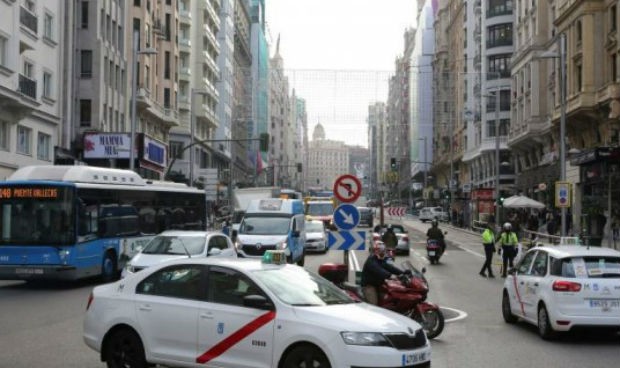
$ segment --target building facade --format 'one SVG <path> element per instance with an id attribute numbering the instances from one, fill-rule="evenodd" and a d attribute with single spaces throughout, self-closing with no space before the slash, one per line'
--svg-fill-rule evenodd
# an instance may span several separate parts
<path id="1" fill-rule="evenodd" d="M 315 127 L 313 133 L 313 139 L 309 142 L 308 157 L 308 171 L 306 187 L 309 190 L 313 189 L 320 190 L 332 190 L 334 182 L 338 177 L 348 172 L 349 168 L 349 152 L 344 142 L 327 140 L 322 124 L 318 123 Z"/>
<path id="2" fill-rule="evenodd" d="M 367 119 L 369 159 L 369 193 L 368 197 L 374 200 L 378 200 L 383 195 L 384 185 L 384 174 L 387 170 L 384 148 L 385 144 L 384 134 L 386 115 L 386 107 L 384 102 L 377 102 L 368 106 L 368 114 Z"/>

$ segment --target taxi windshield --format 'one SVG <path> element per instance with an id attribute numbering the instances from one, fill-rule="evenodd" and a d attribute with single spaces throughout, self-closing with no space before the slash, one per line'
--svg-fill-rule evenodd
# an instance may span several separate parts
<path id="1" fill-rule="evenodd" d="M 145 247 L 142 252 L 144 254 L 175 255 L 197 255 L 203 253 L 206 244 L 206 240 L 205 236 L 166 236 L 160 235 L 152 239 Z"/>
<path id="2" fill-rule="evenodd" d="M 294 306 L 322 306 L 336 304 L 342 304 L 355 303 L 356 301 L 352 299 L 343 291 L 325 279 L 314 273 L 298 267 L 281 267 L 283 268 L 259 270 L 255 272 L 255 276 L 272 292 L 284 303 Z"/>

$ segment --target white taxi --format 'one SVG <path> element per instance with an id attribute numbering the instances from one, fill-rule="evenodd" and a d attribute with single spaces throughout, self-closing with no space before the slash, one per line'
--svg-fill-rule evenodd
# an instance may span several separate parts
<path id="1" fill-rule="evenodd" d="M 411 319 L 384 309 L 354 300 L 326 279 L 295 265 L 266 263 L 256 259 L 206 258 L 185 258 L 150 267 L 114 283 L 95 287 L 89 298 L 83 328 L 83 337 L 86 344 L 98 352 L 109 367 L 144 368 L 153 364 L 188 367 L 248 368 L 355 367 L 430 367 L 431 347 L 420 325 Z M 275 256 L 285 262 L 285 256 L 269 251 L 263 259 Z"/>
<path id="2" fill-rule="evenodd" d="M 620 329 L 620 252 L 607 248 L 579 246 L 544 246 L 530 249 L 509 273 L 504 283 L 502 305 L 502 313 L 506 323 L 514 323 L 520 318 L 537 326 L 539 335 L 546 340 L 555 337 L 558 331 L 568 331 L 576 327 L 595 327 Z"/>

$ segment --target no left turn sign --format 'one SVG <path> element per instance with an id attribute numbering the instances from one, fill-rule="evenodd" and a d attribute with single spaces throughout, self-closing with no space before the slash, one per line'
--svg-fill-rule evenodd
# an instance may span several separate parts
<path id="1" fill-rule="evenodd" d="M 342 202 L 348 203 L 355 202 L 359 197 L 361 195 L 362 187 L 360 180 L 356 177 L 349 174 L 338 177 L 334 183 L 333 191 L 336 198 Z"/>

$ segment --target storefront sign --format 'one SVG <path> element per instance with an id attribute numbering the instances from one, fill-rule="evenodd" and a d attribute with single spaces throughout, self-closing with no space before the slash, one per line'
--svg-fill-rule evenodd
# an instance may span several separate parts
<path id="1" fill-rule="evenodd" d="M 149 137 L 147 135 L 143 135 L 143 146 L 142 159 L 148 162 L 162 167 L 166 167 L 167 163 L 167 145 L 159 141 Z"/>
<path id="2" fill-rule="evenodd" d="M 126 133 L 102 133 L 98 134 L 85 134 L 84 139 L 84 150 L 83 157 L 86 159 L 117 159 L 119 158 L 128 159 L 130 155 L 130 134 Z"/>
<path id="3" fill-rule="evenodd" d="M 476 189 L 472 191 L 471 198 L 474 199 L 489 200 L 493 200 L 494 196 L 494 189 L 490 188 L 487 188 L 483 189 Z"/>

